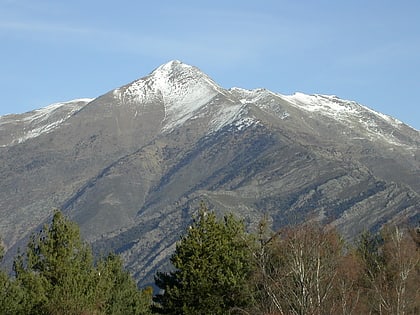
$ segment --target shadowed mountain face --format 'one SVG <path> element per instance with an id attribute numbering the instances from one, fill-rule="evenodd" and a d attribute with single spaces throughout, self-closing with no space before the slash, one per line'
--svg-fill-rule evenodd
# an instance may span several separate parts
<path id="1" fill-rule="evenodd" d="M 164 268 L 177 240 L 187 225 L 199 202 L 203 200 L 220 212 L 230 211 L 245 219 L 251 229 L 265 214 L 271 221 L 273 229 L 305 220 L 317 220 L 338 228 L 347 239 L 366 229 L 376 229 L 388 222 L 414 222 L 420 219 L 420 133 L 401 122 L 351 101 L 342 100 L 334 96 L 297 94 L 286 96 L 263 90 L 224 89 L 196 68 L 174 60 L 158 68 L 147 76 L 92 100 L 84 99 L 54 105 L 29 113 L 0 117 L 0 232 L 10 256 L 34 230 L 50 218 L 53 208 L 60 208 L 80 225 L 83 235 L 100 252 L 112 249 L 122 254 L 128 267 L 143 284 L 151 280 L 157 267 Z"/>

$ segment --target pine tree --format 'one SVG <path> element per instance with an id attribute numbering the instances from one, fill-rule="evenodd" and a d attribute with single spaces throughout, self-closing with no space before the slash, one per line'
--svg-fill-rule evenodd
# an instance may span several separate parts
<path id="1" fill-rule="evenodd" d="M 227 314 L 232 310 L 247 306 L 251 301 L 249 278 L 252 270 L 250 244 L 250 237 L 246 232 L 243 223 L 237 220 L 231 215 L 225 216 L 220 220 L 202 204 L 197 217 L 193 221 L 187 232 L 178 243 L 175 252 L 171 258 L 175 271 L 168 273 L 158 273 L 155 278 L 156 285 L 165 291 L 154 298 L 158 305 L 157 312 L 164 314 Z"/>
<path id="2" fill-rule="evenodd" d="M 45 227 L 37 234 L 32 235 L 27 247 L 26 256 L 20 255 L 16 258 L 14 265 L 17 280 L 26 291 L 34 313 L 47 314 L 78 314 L 92 311 L 96 308 L 95 289 L 97 282 L 97 273 L 94 267 L 91 249 L 82 242 L 78 226 L 69 220 L 59 211 L 55 211 L 51 225 Z"/>
<path id="3" fill-rule="evenodd" d="M 16 282 L 22 289 L 24 293 L 22 304 L 26 314 L 127 314 L 148 314 L 151 301 L 151 294 L 148 295 L 139 291 L 134 281 L 123 269 L 121 258 L 112 254 L 98 262 L 97 267 L 95 266 L 91 248 L 82 241 L 78 227 L 75 223 L 70 221 L 59 211 L 55 211 L 50 227 L 46 225 L 38 234 L 32 236 L 28 244 L 25 255 L 18 255 L 15 260 L 14 265 L 16 276 Z"/>
<path id="4" fill-rule="evenodd" d="M 136 283 L 127 271 L 124 271 L 122 261 L 120 257 L 114 254 L 110 254 L 104 259 L 102 259 L 98 265 L 98 274 L 100 277 L 101 288 L 100 292 L 106 296 L 106 301 L 103 307 L 105 314 L 114 315 L 119 315 L 134 314 L 143 315 L 150 314 L 150 307 L 152 300 L 152 290 L 147 288 L 142 291 L 138 290 Z"/>
<path id="5" fill-rule="evenodd" d="M 19 286 L 15 280 L 8 276 L 6 272 L 0 269 L 0 314 L 26 314 L 28 313 L 24 306 L 24 295 L 23 290 Z M 0 238 L 0 263 L 2 259 L 4 252 L 3 246 Z"/>

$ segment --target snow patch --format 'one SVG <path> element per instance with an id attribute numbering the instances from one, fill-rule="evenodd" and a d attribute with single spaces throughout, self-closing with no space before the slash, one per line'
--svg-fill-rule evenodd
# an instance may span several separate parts
<path id="1" fill-rule="evenodd" d="M 324 114 L 338 118 L 345 115 L 354 114 L 358 113 L 358 104 L 354 102 L 350 101 L 340 100 L 337 96 L 331 95 L 309 95 L 301 93 L 295 93 L 294 95 L 288 96 L 281 96 L 282 98 L 287 100 L 290 103 L 303 109 L 307 111 L 314 112 L 320 112 Z"/>
<path id="2" fill-rule="evenodd" d="M 288 118 L 289 116 L 290 118 L 290 114 L 287 112 L 283 112 L 280 117 L 283 121 L 284 120 Z"/>
<path id="3" fill-rule="evenodd" d="M 374 117 L 379 118 L 397 128 L 401 127 L 402 122 L 394 118 L 376 111 L 353 101 L 343 100 L 334 95 L 322 95 L 318 94 L 312 95 L 307 95 L 299 92 L 288 96 L 284 95 L 278 95 L 290 103 L 306 111 L 316 112 L 336 118 L 340 120 L 352 117 L 359 117 L 361 121 L 365 124 L 372 127 L 377 127 L 377 122 L 372 118 L 364 118 L 367 116 L 365 112 L 372 113 Z"/>
<path id="4" fill-rule="evenodd" d="M 63 123 L 67 118 L 63 118 L 50 124 L 44 125 L 37 128 L 35 128 L 26 132 L 23 136 L 17 139 L 17 143 L 21 143 L 24 142 L 29 139 L 35 138 L 41 135 L 49 132 L 53 130 Z"/>
<path id="5" fill-rule="evenodd" d="M 236 128 L 236 129 L 240 131 L 252 126 L 258 125 L 260 122 L 251 117 L 245 117 L 243 118 L 238 120 L 233 123 L 233 124 Z"/>
<path id="6" fill-rule="evenodd" d="M 292 105 L 309 112 L 316 112 L 322 115 L 331 117 L 361 131 L 364 130 L 366 137 L 372 140 L 380 140 L 396 146 L 411 148 L 402 142 L 393 135 L 393 131 L 389 132 L 389 127 L 399 129 L 403 124 L 402 122 L 389 116 L 373 110 L 365 106 L 352 101 L 343 100 L 333 95 L 308 95 L 301 93 L 296 93 L 290 96 L 278 95 L 282 98 L 286 100 Z"/>
<path id="7" fill-rule="evenodd" d="M 23 118 L 22 121 L 27 122 L 31 122 L 36 120 L 38 121 L 47 119 L 58 109 L 64 106 L 69 106 L 79 103 L 83 103 L 84 105 L 92 101 L 93 101 L 93 99 L 87 98 L 80 98 L 82 99 L 77 99 L 65 102 L 55 103 L 52 104 L 40 109 L 37 109 L 31 112 L 29 116 Z M 69 112 L 72 114 L 77 110 L 80 108 L 76 107 Z"/>
<path id="8" fill-rule="evenodd" d="M 125 103 L 133 103 L 152 106 L 158 104 L 163 104 L 165 111 L 165 115 L 162 124 L 162 131 L 167 132 L 182 124 L 186 121 L 194 117 L 195 113 L 203 106 L 212 100 L 219 93 L 225 93 L 224 90 L 206 75 L 196 68 L 192 66 L 184 64 L 176 60 L 163 65 L 159 67 L 148 76 L 136 81 L 125 87 L 113 91 L 113 95 Z"/>
<path id="9" fill-rule="evenodd" d="M 232 88 L 230 91 L 238 96 L 242 104 L 253 103 L 261 109 L 274 113 L 281 119 L 286 119 L 290 117 L 290 113 L 286 110 L 288 104 L 301 110 L 326 116 L 357 130 L 357 132 L 362 132 L 365 138 L 387 142 L 392 145 L 396 145 L 404 147 L 409 147 L 404 142 L 395 137 L 392 130 L 401 128 L 404 123 L 387 115 L 375 111 L 365 106 L 353 101 L 344 100 L 334 95 L 320 95 L 322 94 L 309 95 L 299 92 L 292 95 L 284 95 L 272 92 L 264 89 L 246 90 L 239 88 Z"/>
<path id="10" fill-rule="evenodd" d="M 55 103 L 40 109 L 34 110 L 34 111 L 19 115 L 22 118 L 15 119 L 14 122 L 21 126 L 19 135 L 8 144 L 2 146 L 6 146 L 17 143 L 22 143 L 29 139 L 35 138 L 41 135 L 49 132 L 57 128 L 70 117 L 84 106 L 92 101 L 94 99 L 86 98 L 85 98 L 59 103 Z M 62 112 L 58 112 L 61 108 Z"/>
<path id="11" fill-rule="evenodd" d="M 237 94 L 241 97 L 240 101 L 242 104 L 246 104 L 257 103 L 268 96 L 272 95 L 276 95 L 274 93 L 268 90 L 261 88 L 250 90 L 234 87 L 229 90 L 235 94 Z"/>
<path id="12" fill-rule="evenodd" d="M 239 119 L 243 112 L 244 107 L 243 104 L 236 104 L 238 105 L 224 106 L 217 112 L 215 116 L 210 122 L 210 133 L 214 132 L 228 125 L 233 123 L 235 120 Z"/>
<path id="13" fill-rule="evenodd" d="M 381 117 L 382 119 L 386 121 L 392 125 L 396 128 L 400 128 L 404 123 L 399 120 L 394 118 L 390 116 L 376 111 L 368 107 L 361 105 L 359 106 L 361 106 L 366 110 L 377 116 Z"/>

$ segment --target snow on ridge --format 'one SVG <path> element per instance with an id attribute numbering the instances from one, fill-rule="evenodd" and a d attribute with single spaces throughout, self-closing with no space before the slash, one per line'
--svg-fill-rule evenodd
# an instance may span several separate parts
<path id="1" fill-rule="evenodd" d="M 286 100 L 290 103 L 303 109 L 307 111 L 314 112 L 319 112 L 331 116 L 339 117 L 343 115 L 350 114 L 357 114 L 359 105 L 356 102 L 352 101 L 343 100 L 334 95 L 324 95 L 320 94 L 310 95 L 298 92 L 292 95 L 282 95 L 281 97 Z"/>
<path id="2" fill-rule="evenodd" d="M 360 122 L 364 124 L 368 127 L 376 127 L 377 125 L 374 119 L 367 117 L 366 112 L 398 129 L 403 125 L 403 122 L 390 116 L 376 111 L 366 106 L 353 101 L 345 100 L 333 95 L 323 95 L 321 94 L 309 95 L 297 92 L 293 95 L 285 96 L 280 96 L 292 104 L 310 112 L 318 112 L 325 115 L 334 117 L 339 120 L 347 120 L 351 117 L 358 117 Z"/>
<path id="3" fill-rule="evenodd" d="M 89 98 L 82 98 L 69 101 L 51 104 L 45 107 L 23 114 L 21 119 L 17 119 L 16 122 L 22 124 L 20 136 L 11 141 L 11 144 L 24 142 L 29 139 L 35 138 L 45 133 L 47 133 L 57 128 L 70 117 L 84 106 L 93 100 Z M 57 110 L 64 107 L 65 107 L 64 112 L 57 117 L 55 114 Z"/>
<path id="4" fill-rule="evenodd" d="M 366 136 L 372 140 L 376 139 L 391 144 L 412 149 L 412 147 L 394 136 L 394 131 L 386 127 L 387 125 L 399 130 L 404 123 L 392 117 L 376 111 L 366 106 L 360 104 L 354 101 L 343 100 L 334 95 L 321 95 L 323 94 L 308 95 L 301 93 L 295 93 L 294 95 L 284 96 L 280 96 L 289 102 L 289 103 L 306 111 L 319 113 L 323 115 L 331 117 L 348 125 L 356 127 L 359 131 L 364 130 Z"/>
<path id="5" fill-rule="evenodd" d="M 234 126 L 240 131 L 252 126 L 259 125 L 260 123 L 261 122 L 255 119 L 256 118 L 248 117 L 244 117 L 234 122 Z"/>
<path id="6" fill-rule="evenodd" d="M 259 88 L 250 90 L 236 87 L 234 87 L 228 90 L 241 96 L 241 103 L 245 104 L 248 103 L 256 103 L 260 100 L 269 95 L 275 95 L 275 93 L 263 88 Z"/>
<path id="7" fill-rule="evenodd" d="M 310 95 L 298 92 L 292 95 L 285 95 L 262 88 L 253 89 L 251 90 L 234 87 L 229 90 L 242 96 L 244 98 L 240 101 L 243 103 L 252 103 L 271 95 L 285 100 L 291 104 L 306 110 L 307 111 L 314 111 L 329 110 L 329 112 L 334 111 L 354 111 L 355 102 L 342 100 L 334 95 L 324 95 L 320 94 Z"/>
<path id="8" fill-rule="evenodd" d="M 266 104 L 257 102 L 271 95 L 284 100 L 291 105 L 308 112 L 317 113 L 334 119 L 360 131 L 364 130 L 366 136 L 372 140 L 376 139 L 387 142 L 390 144 L 410 148 L 411 146 L 402 141 L 395 136 L 393 131 L 386 126 L 394 128 L 400 129 L 403 124 L 402 122 L 390 116 L 383 114 L 358 103 L 358 102 L 341 99 L 335 95 L 325 95 L 321 94 L 309 95 L 298 92 L 292 95 L 284 95 L 263 89 L 247 90 L 239 88 L 233 88 L 230 90 L 240 96 L 242 104 L 250 103 L 254 103 L 264 109 Z M 284 109 L 278 113 L 280 118 L 285 119 L 291 115 Z M 273 98 L 270 103 L 271 110 L 275 110 L 275 101 Z"/>
<path id="9" fill-rule="evenodd" d="M 199 71 L 195 68 L 178 62 L 171 62 L 160 67 L 152 73 L 155 85 L 162 95 L 165 108 L 165 114 L 163 131 L 170 130 L 177 126 L 182 124 L 193 116 L 196 111 L 211 100 L 215 96 L 220 92 L 220 88 L 207 76 Z"/>
<path id="10" fill-rule="evenodd" d="M 26 121 L 43 120 L 47 119 L 54 111 L 64 106 L 72 105 L 74 104 L 75 106 L 71 111 L 72 114 L 75 110 L 79 109 L 79 105 L 78 107 L 77 104 L 82 103 L 86 104 L 94 100 L 90 98 L 80 98 L 82 99 L 77 99 L 69 101 L 63 102 L 54 103 L 42 108 L 29 112 L 29 116 L 23 118 L 22 121 Z"/>
<path id="11" fill-rule="evenodd" d="M 225 93 L 224 90 L 205 74 L 201 72 L 198 68 L 188 65 L 176 60 L 174 60 L 160 66 L 147 76 L 136 81 L 124 87 L 114 90 L 114 97 L 118 98 L 122 103 L 141 104 L 143 105 L 160 103 L 163 104 L 165 111 L 165 116 L 162 122 L 162 131 L 169 131 L 183 123 L 194 116 L 194 113 L 207 103 L 219 93 Z"/>
<path id="12" fill-rule="evenodd" d="M 280 101 L 278 114 L 281 119 L 286 119 L 292 115 L 287 110 L 287 104 L 309 112 L 318 113 L 346 124 L 351 123 L 367 129 L 370 133 L 384 132 L 385 123 L 399 129 L 402 123 L 386 115 L 378 113 L 356 102 L 341 99 L 334 95 L 324 95 L 320 94 L 310 95 L 302 93 L 296 93 L 292 95 L 284 95 L 272 92 L 266 89 L 256 89 L 250 90 L 234 87 L 228 90 L 224 90 L 205 74 L 195 67 L 183 63 L 176 59 L 160 66 L 147 76 L 119 89 L 114 91 L 114 95 L 124 103 L 139 104 L 143 106 L 151 106 L 157 103 L 164 108 L 165 114 L 162 124 L 162 132 L 168 132 L 200 114 L 202 107 L 212 101 L 217 94 L 221 94 L 237 103 L 237 105 L 227 105 L 223 108 L 217 109 L 218 113 L 217 117 L 212 114 L 210 130 L 215 130 L 235 121 L 239 116 L 243 106 L 253 103 L 263 109 L 268 106 L 275 112 L 276 100 Z"/>
<path id="13" fill-rule="evenodd" d="M 52 123 L 35 128 L 28 131 L 21 137 L 17 139 L 17 143 L 21 143 L 24 142 L 29 139 L 35 138 L 45 133 L 47 133 L 58 127 L 60 125 L 67 119 L 63 118 Z"/>
<path id="14" fill-rule="evenodd" d="M 260 121 L 254 117 L 250 117 L 247 104 L 252 104 L 264 97 L 260 93 L 265 92 L 269 93 L 269 91 L 264 89 L 248 90 L 236 87 L 229 89 L 229 92 L 240 95 L 236 95 L 235 102 L 233 105 L 229 105 L 225 104 L 219 108 L 216 114 L 210 123 L 210 133 L 215 132 L 226 126 L 230 126 L 236 130 L 242 131 L 252 126 L 260 125 Z"/>
<path id="15" fill-rule="evenodd" d="M 244 105 L 242 104 L 235 104 L 237 105 L 224 106 L 220 108 L 214 117 L 210 122 L 210 133 L 215 132 L 228 125 L 231 124 L 235 123 L 235 121 L 238 121 L 244 112 Z"/>
<path id="16" fill-rule="evenodd" d="M 376 111 L 366 106 L 359 104 L 361 107 L 370 112 L 380 117 L 395 127 L 398 128 L 405 123 L 393 117 Z"/>
<path id="17" fill-rule="evenodd" d="M 25 117 L 21 119 L 23 120 L 30 119 L 30 117 L 32 117 L 37 116 L 42 118 L 43 114 L 47 114 L 63 106 L 76 103 L 86 103 L 86 104 L 94 100 L 93 98 L 81 98 L 72 100 L 69 101 L 53 103 L 44 107 L 37 109 L 24 113 L 11 113 L 0 115 L 0 119 L 2 118 L 6 118 L 7 116 L 16 115 L 32 115 L 29 117 Z"/>

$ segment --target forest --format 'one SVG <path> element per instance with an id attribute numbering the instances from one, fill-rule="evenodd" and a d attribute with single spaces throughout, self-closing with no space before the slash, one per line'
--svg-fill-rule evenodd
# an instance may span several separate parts
<path id="1" fill-rule="evenodd" d="M 231 214 L 219 216 L 202 204 L 193 217 L 189 226 L 176 244 L 176 248 L 170 259 L 173 269 L 169 272 L 157 272 L 155 276 L 155 288 L 143 287 L 124 269 L 122 259 L 113 252 L 100 257 L 93 257 L 91 246 L 82 240 L 78 226 L 59 211 L 55 210 L 51 223 L 32 235 L 25 249 L 16 255 L 11 273 L 4 270 L 0 271 L 0 314 L 72 314 L 76 315 L 103 314 L 252 314 L 260 315 L 302 314 L 420 314 L 420 227 L 384 226 L 378 234 L 365 232 L 351 242 L 346 242 L 333 227 L 319 225 L 315 222 L 285 227 L 277 231 L 270 231 L 268 220 L 262 219 L 255 231 L 248 231 L 243 221 Z M 0 260 L 3 255 L 3 249 L 0 245 Z"/>

